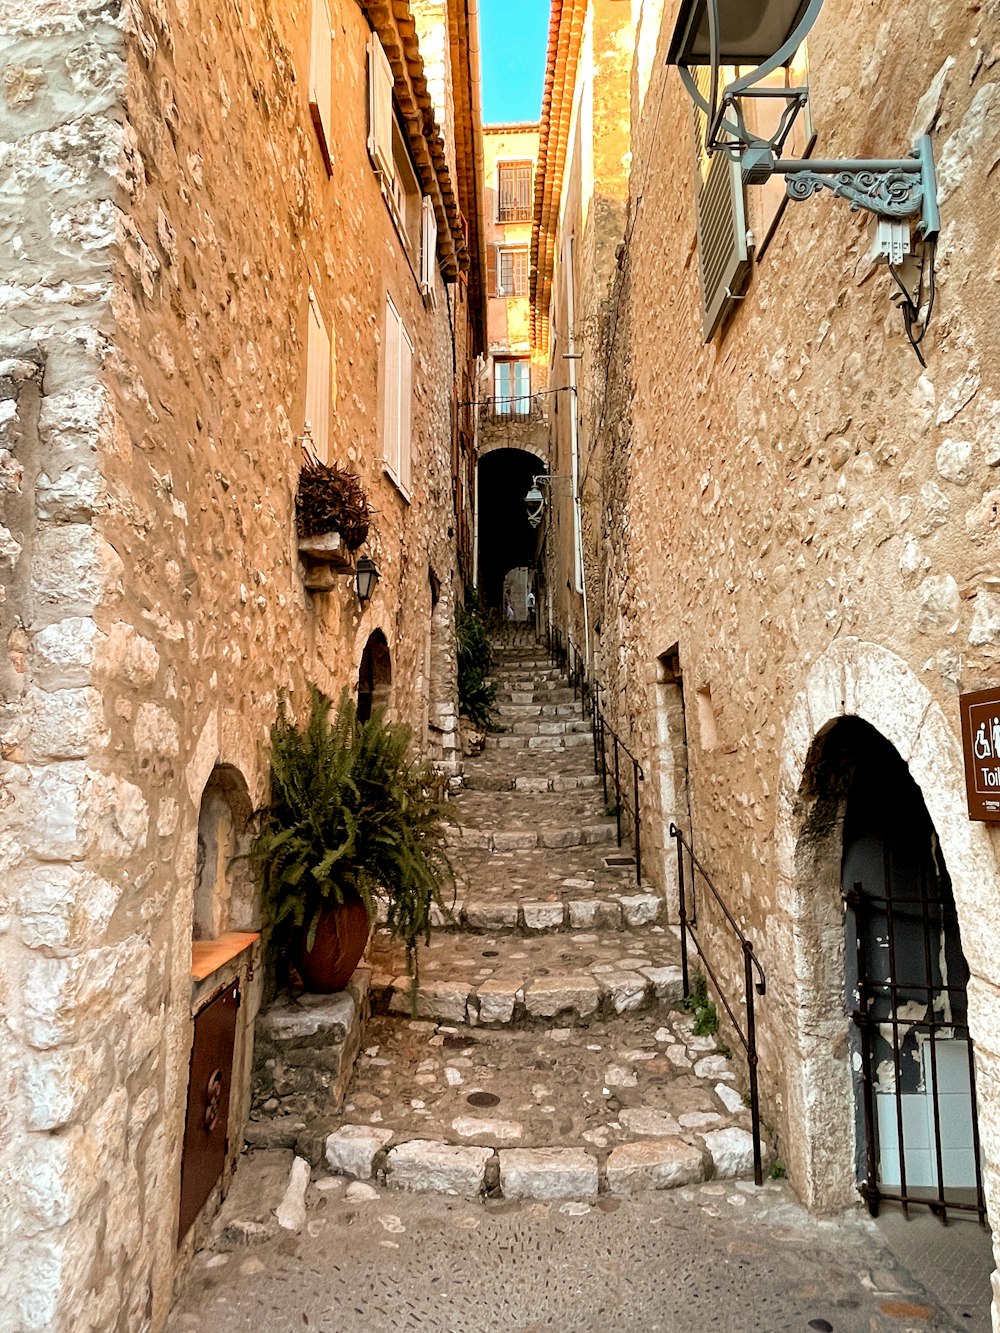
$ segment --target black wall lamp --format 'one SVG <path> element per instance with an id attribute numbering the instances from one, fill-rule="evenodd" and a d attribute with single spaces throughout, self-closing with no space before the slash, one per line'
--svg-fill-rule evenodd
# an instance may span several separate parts
<path id="1" fill-rule="evenodd" d="M 904 298 L 903 312 L 911 342 L 923 363 L 919 348 L 933 305 L 933 247 L 940 230 L 936 178 L 930 136 L 924 135 L 910 157 L 894 159 L 785 159 L 780 155 L 796 119 L 808 102 L 808 87 L 765 87 L 767 77 L 789 64 L 819 16 L 824 0 L 683 0 L 667 57 L 668 64 L 676 65 L 690 97 L 706 118 L 705 147 L 709 155 L 722 151 L 740 162 L 744 183 L 759 186 L 775 175 L 785 176 L 787 197 L 800 202 L 825 189 L 847 200 L 852 210 L 865 210 L 877 218 L 874 252 L 885 257 Z M 911 251 L 911 225 L 914 221 L 917 239 L 925 244 L 925 259 L 930 271 L 929 304 L 917 335 L 923 287 L 923 264 L 915 295 L 904 283 L 896 269 Z M 773 135 L 766 139 L 752 132 L 746 122 L 743 104 L 747 99 L 784 99 L 785 105 Z M 698 85 L 692 70 L 708 70 L 707 97 Z M 750 71 L 724 82 L 723 68 L 748 67 Z"/>
<path id="2" fill-rule="evenodd" d="M 359 601 L 363 607 L 372 596 L 376 585 L 380 577 L 380 573 L 375 563 L 368 556 L 361 556 L 356 563 L 354 576 L 355 590 Z"/>

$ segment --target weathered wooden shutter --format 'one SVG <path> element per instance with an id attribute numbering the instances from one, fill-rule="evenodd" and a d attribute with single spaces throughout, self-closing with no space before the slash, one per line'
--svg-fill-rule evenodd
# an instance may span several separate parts
<path id="1" fill-rule="evenodd" d="M 424 196 L 422 201 L 421 274 L 421 291 L 426 296 L 434 296 L 437 265 L 436 255 L 438 228 L 433 203 L 429 196 Z"/>
<path id="2" fill-rule="evenodd" d="M 490 297 L 498 293 L 498 256 L 497 247 L 493 245 L 487 245 L 487 293 Z"/>
<path id="3" fill-rule="evenodd" d="M 512 294 L 516 296 L 528 296 L 529 255 L 527 250 L 518 250 L 513 253 L 512 274 Z"/>
<path id="4" fill-rule="evenodd" d="M 330 424 L 332 401 L 332 345 L 314 292 L 310 288 L 309 299 L 305 420 L 310 426 L 313 453 L 320 461 L 329 462 Z"/>
<path id="5" fill-rule="evenodd" d="M 392 128 L 393 124 L 392 99 L 394 80 L 391 66 L 376 34 L 369 35 L 368 50 L 369 86 L 369 130 L 368 149 L 375 166 L 391 182 L 394 176 L 392 150 Z"/>
<path id="6" fill-rule="evenodd" d="M 521 163 L 516 170 L 516 193 L 519 216 L 523 219 L 529 219 L 533 211 L 532 186 L 532 163 Z"/>
<path id="7" fill-rule="evenodd" d="M 400 352 L 400 322 L 398 314 L 391 301 L 387 299 L 385 337 L 384 391 L 383 416 L 383 449 L 384 461 L 394 477 L 399 478 L 399 374 Z"/>
<path id="8" fill-rule="evenodd" d="M 400 324 L 399 353 L 399 386 L 398 390 L 399 408 L 398 416 L 399 462 L 398 478 L 401 486 L 408 494 L 411 488 L 412 476 L 411 443 L 412 367 L 413 361 L 413 346 L 404 327 Z"/>
<path id="9" fill-rule="evenodd" d="M 697 207 L 697 233 L 705 342 L 709 341 L 747 286 L 752 268 L 747 242 L 747 215 L 740 163 L 720 151 L 708 159 L 704 145 L 706 117 L 696 108 L 694 113 Z M 699 70 L 696 76 L 700 90 L 708 97 L 708 72 Z"/>
<path id="10" fill-rule="evenodd" d="M 313 0 L 312 7 L 310 65 L 310 87 L 309 98 L 311 115 L 315 126 L 327 172 L 332 174 L 332 99 L 333 31 L 329 5 L 329 0 Z"/>

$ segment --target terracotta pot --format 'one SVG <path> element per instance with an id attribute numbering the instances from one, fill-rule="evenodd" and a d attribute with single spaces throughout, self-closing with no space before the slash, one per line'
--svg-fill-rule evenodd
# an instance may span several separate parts
<path id="1" fill-rule="evenodd" d="M 327 908 L 322 911 L 317 924 L 312 949 L 307 949 L 308 923 L 303 927 L 297 948 L 295 962 L 302 981 L 309 992 L 325 994 L 343 990 L 364 953 L 369 938 L 370 926 L 366 908 L 360 898 L 352 898 L 340 906 Z"/>

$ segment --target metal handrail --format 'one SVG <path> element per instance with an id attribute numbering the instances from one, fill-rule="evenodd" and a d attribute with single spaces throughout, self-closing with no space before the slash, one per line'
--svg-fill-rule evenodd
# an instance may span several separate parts
<path id="1" fill-rule="evenodd" d="M 608 723 L 600 703 L 601 685 L 595 680 L 591 685 L 595 772 L 601 775 L 605 807 L 608 802 L 608 779 L 607 738 L 609 734 L 612 742 L 612 772 L 614 787 L 617 846 L 621 847 L 623 843 L 622 820 L 623 809 L 631 816 L 636 878 L 637 887 L 642 885 L 642 852 L 639 784 L 645 780 L 645 774 L 641 764 L 615 730 Z M 622 785 L 621 762 L 623 753 L 632 765 L 631 804 Z"/>
<path id="2" fill-rule="evenodd" d="M 766 976 L 749 940 L 737 922 L 679 828 L 672 821 L 668 832 L 677 843 L 679 913 L 681 932 L 681 956 L 684 999 L 690 994 L 687 938 L 689 934 L 716 993 L 731 1021 L 747 1056 L 754 1162 L 754 1181 L 759 1186 L 763 1184 L 758 1077 L 758 1059 L 754 1002 L 754 992 L 763 997 L 766 993 Z M 745 1032 L 702 948 L 694 929 L 697 923 L 697 903 L 694 895 L 695 871 L 701 876 L 739 941 L 743 953 L 746 1024 Z M 688 915 L 684 869 L 684 855 L 686 851 L 691 864 L 692 913 Z"/>

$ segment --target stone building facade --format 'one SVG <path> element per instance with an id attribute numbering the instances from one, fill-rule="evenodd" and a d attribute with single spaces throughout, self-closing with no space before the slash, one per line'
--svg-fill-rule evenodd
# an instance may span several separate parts
<path id="1" fill-rule="evenodd" d="M 159 1329 L 175 1280 L 240 1148 L 259 976 L 255 890 L 238 858 L 246 845 L 246 815 L 266 794 L 266 743 L 280 693 L 301 708 L 309 680 L 335 698 L 343 687 L 375 690 L 446 769 L 458 760 L 452 614 L 463 589 L 457 529 L 471 526 L 471 423 L 466 423 L 466 493 L 459 492 L 460 406 L 483 345 L 481 175 L 474 5 L 304 0 L 212 5 L 199 0 L 73 5 L 32 1 L 0 6 L 4 300 L 0 323 L 0 1003 L 0 1322 L 9 1333 Z M 239 995 L 226 1167 L 194 1227 L 177 1237 L 182 1152 L 194 1013 L 220 994 Z M 294 497 L 304 445 L 357 473 L 376 511 L 367 550 L 382 575 L 370 601 L 360 606 L 348 571 L 316 580 L 297 552 Z"/>
<path id="2" fill-rule="evenodd" d="M 909 883 L 923 911 L 956 911 L 955 932 L 915 925 L 911 944 L 960 999 L 917 1002 L 902 1018 L 899 1090 L 927 1101 L 929 1018 L 962 1016 L 965 1000 L 974 1053 L 975 1098 L 966 1073 L 950 1089 L 976 1116 L 987 1207 L 995 1219 L 1000 1206 L 1000 826 L 968 818 L 959 717 L 959 693 L 1000 685 L 1000 345 L 995 308 L 1000 15 L 995 5 L 870 6 L 855 0 L 828 0 L 807 44 L 814 155 L 829 158 L 903 157 L 920 133 L 932 134 L 943 224 L 937 251 L 937 304 L 920 365 L 906 340 L 886 264 L 871 257 L 870 219 L 828 196 L 786 206 L 747 186 L 748 225 L 754 236 L 744 283 L 707 341 L 699 276 L 698 171 L 692 103 L 666 59 L 679 8 L 678 0 L 636 0 L 632 5 L 628 195 L 610 284 L 595 289 L 580 318 L 595 321 L 596 389 L 582 409 L 597 456 L 599 526 L 584 544 L 591 658 L 611 718 L 645 764 L 641 814 L 645 843 L 660 850 L 649 870 L 677 910 L 671 821 L 683 830 L 763 963 L 768 989 L 757 1005 L 761 1094 L 792 1184 L 821 1211 L 856 1204 L 871 1140 L 865 1125 L 858 1001 L 859 883 Z M 705 953 L 738 1004 L 742 995 L 742 954 L 718 914 L 701 903 Z M 555 230 L 552 287 L 540 285 L 535 327 L 558 309 L 565 230 Z M 580 205 L 567 155 L 553 188 L 564 228 Z M 891 1054 L 871 1077 L 876 1119 L 895 1104 Z M 891 1127 L 882 1122 L 880 1170 L 892 1194 Z M 549 63 L 564 69 L 572 53 L 574 14 Z M 570 601 L 561 613 L 570 632 L 583 633 L 581 610 Z M 580 32 L 601 5 L 581 5 Z M 1000 1288 L 995 1277 L 994 1326 L 1000 1330 Z M 564 535 L 560 559 L 569 570 L 573 549 Z M 553 226 L 536 208 L 536 231 Z"/>
<path id="3" fill-rule="evenodd" d="M 514 123 L 485 125 L 483 140 L 484 162 L 485 247 L 487 279 L 487 347 L 479 385 L 477 453 L 480 498 L 477 583 L 484 601 L 498 609 L 509 599 L 519 621 L 527 618 L 527 572 L 535 562 L 536 534 L 528 525 L 523 500 L 535 476 L 548 472 L 547 368 L 532 348 L 529 291 L 530 253 L 538 147 L 538 124 Z"/>

